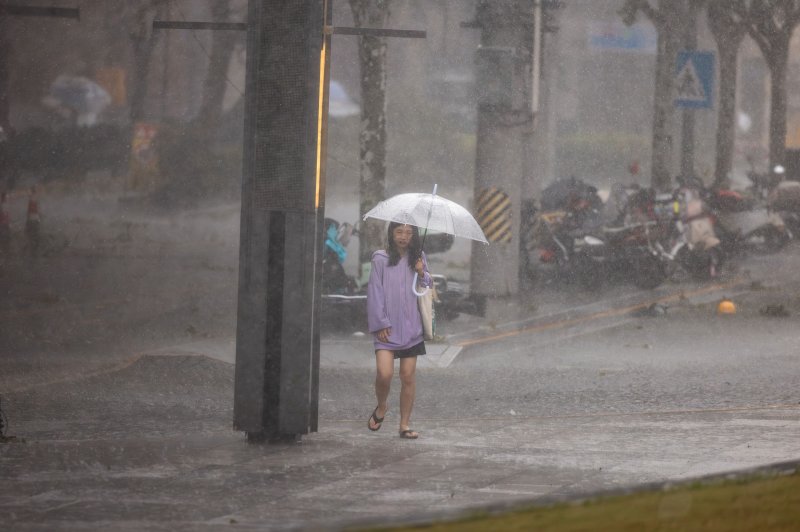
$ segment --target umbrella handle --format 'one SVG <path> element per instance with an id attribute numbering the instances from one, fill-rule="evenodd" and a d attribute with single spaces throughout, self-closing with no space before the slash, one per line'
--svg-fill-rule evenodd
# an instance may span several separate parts
<path id="1" fill-rule="evenodd" d="M 426 294 L 429 289 L 429 287 L 424 287 L 424 290 L 420 292 L 417 289 L 418 274 L 419 273 L 415 272 L 412 286 L 412 290 L 416 296 L 422 296 Z"/>
<path id="2" fill-rule="evenodd" d="M 432 211 L 429 211 L 428 216 L 422 239 L 421 249 L 424 250 L 424 245 L 428 230 L 428 226 L 430 221 Z M 438 184 L 434 184 L 432 195 L 432 201 L 436 195 L 438 187 Z"/>

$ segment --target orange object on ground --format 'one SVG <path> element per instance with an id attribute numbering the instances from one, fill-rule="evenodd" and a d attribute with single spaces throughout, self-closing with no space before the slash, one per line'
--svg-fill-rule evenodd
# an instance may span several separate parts
<path id="1" fill-rule="evenodd" d="M 735 304 L 730 300 L 724 297 L 719 303 L 717 309 L 717 314 L 735 314 L 737 309 Z"/>

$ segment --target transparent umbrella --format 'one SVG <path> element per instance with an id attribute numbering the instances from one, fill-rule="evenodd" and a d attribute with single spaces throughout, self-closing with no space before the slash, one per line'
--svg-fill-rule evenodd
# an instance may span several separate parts
<path id="1" fill-rule="evenodd" d="M 427 232 L 427 230 L 441 232 L 486 243 L 488 242 L 479 224 L 465 208 L 454 202 L 436 194 L 436 184 L 432 194 L 424 193 L 411 193 L 399 194 L 381 202 L 364 215 L 364 219 L 371 218 L 417 226 Z"/>
<path id="2" fill-rule="evenodd" d="M 445 233 L 482 242 L 489 244 L 479 224 L 467 209 L 454 202 L 436 194 L 438 185 L 434 185 L 433 193 L 411 193 L 399 194 L 381 202 L 364 215 L 364 220 L 371 218 L 417 226 L 423 230 L 423 249 L 425 236 L 429 230 Z"/>

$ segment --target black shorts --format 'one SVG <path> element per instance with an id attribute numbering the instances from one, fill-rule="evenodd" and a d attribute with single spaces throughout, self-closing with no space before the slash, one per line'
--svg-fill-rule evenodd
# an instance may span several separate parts
<path id="1" fill-rule="evenodd" d="M 424 341 L 423 341 L 409 348 L 400 350 L 396 350 L 392 351 L 395 359 L 414 357 L 424 355 L 426 354 L 426 351 Z"/>

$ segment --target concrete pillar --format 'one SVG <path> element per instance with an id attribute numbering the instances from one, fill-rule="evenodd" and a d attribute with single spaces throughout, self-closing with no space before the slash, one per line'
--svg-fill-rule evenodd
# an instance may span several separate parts
<path id="1" fill-rule="evenodd" d="M 480 45 L 476 53 L 476 81 L 478 93 L 478 118 L 474 204 L 474 212 L 491 245 L 473 244 L 471 266 L 471 292 L 478 296 L 503 296 L 513 294 L 519 290 L 520 234 L 520 212 L 522 185 L 527 167 L 526 160 L 527 138 L 531 120 L 530 105 L 526 88 L 529 78 L 531 40 L 533 25 L 533 0 L 479 0 L 475 22 L 481 33 Z"/>
<path id="2" fill-rule="evenodd" d="M 324 211 L 324 178 L 320 162 L 324 158 L 317 148 L 324 145 L 324 106 L 320 102 L 321 69 L 327 64 L 322 60 L 324 0 L 249 0 L 239 285 L 234 403 L 234 428 L 246 432 L 250 441 L 294 438 L 317 429 L 319 356 L 319 322 L 321 255 L 320 233 Z"/>

